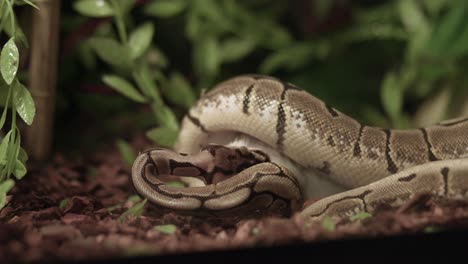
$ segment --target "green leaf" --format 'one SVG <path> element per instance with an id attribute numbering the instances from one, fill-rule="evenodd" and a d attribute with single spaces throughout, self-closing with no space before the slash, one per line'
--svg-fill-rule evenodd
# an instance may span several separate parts
<path id="1" fill-rule="evenodd" d="M 157 105 L 158 106 L 162 104 L 162 101 L 158 90 L 156 84 L 153 79 L 150 71 L 147 64 L 145 63 L 139 63 L 136 67 L 133 72 L 133 77 L 138 86 L 145 95 L 146 96 L 152 99 L 153 103 Z"/>
<path id="2" fill-rule="evenodd" d="M 5 192 L 1 192 L 0 190 L 0 210 L 5 206 L 6 202 L 6 194 Z"/>
<path id="3" fill-rule="evenodd" d="M 66 209 L 69 203 L 70 203 L 70 199 L 68 198 L 64 198 L 66 199 L 61 200 L 59 204 L 59 208 L 62 210 Z"/>
<path id="4" fill-rule="evenodd" d="M 5 22 L 3 29 L 4 29 L 8 36 L 13 37 L 15 38 L 15 42 L 20 43 L 26 47 L 27 49 L 28 45 L 27 40 L 25 35 L 24 33 L 16 21 L 16 17 L 14 15 L 10 17 L 12 18 L 10 19 L 6 19 Z"/>
<path id="5" fill-rule="evenodd" d="M 128 200 L 126 201 L 134 202 L 138 202 L 142 200 L 142 198 L 138 195 L 132 195 L 126 199 Z"/>
<path id="6" fill-rule="evenodd" d="M 188 4 L 188 0 L 159 0 L 157 1 L 153 1 L 149 5 L 145 7 L 144 12 L 148 15 L 165 18 L 169 17 L 174 16 L 180 13 L 186 8 Z"/>
<path id="7" fill-rule="evenodd" d="M 178 133 L 176 130 L 166 127 L 159 127 L 150 130 L 146 132 L 146 136 L 152 140 L 152 141 L 161 146 L 167 147 L 171 147 L 174 145 L 177 138 Z"/>
<path id="8" fill-rule="evenodd" d="M 221 60 L 224 62 L 233 62 L 237 61 L 241 59 L 253 51 L 256 46 L 255 42 L 249 39 L 233 38 L 224 41 L 220 44 L 220 48 Z"/>
<path id="9" fill-rule="evenodd" d="M 147 199 L 144 199 L 144 200 L 140 202 L 135 204 L 121 215 L 118 219 L 118 221 L 122 222 L 130 216 L 137 217 L 142 215 L 144 207 L 147 201 Z"/>
<path id="10" fill-rule="evenodd" d="M 411 0 L 401 0 L 398 2 L 399 6 L 399 13 L 401 20 L 405 27 L 407 31 L 412 33 L 420 31 L 427 31 L 429 28 L 429 24 L 424 14 L 424 10 L 420 6 L 417 1 Z"/>
<path id="11" fill-rule="evenodd" d="M 14 185 L 14 181 L 10 179 L 7 180 L 0 184 L 0 210 L 5 206 L 6 202 L 6 195 L 11 189 Z"/>
<path id="12" fill-rule="evenodd" d="M 217 30 L 228 32 L 236 30 L 236 24 L 231 21 L 230 17 L 226 16 L 226 15 L 221 4 L 226 1 L 206 0 L 201 1 L 192 1 L 192 3 L 189 10 L 192 10 L 196 16 L 198 16 L 203 23 L 201 25 L 201 33 L 204 37 L 207 31 L 206 31 L 208 27 L 217 28 Z"/>
<path id="13" fill-rule="evenodd" d="M 138 91 L 133 85 L 124 79 L 118 76 L 114 75 L 104 75 L 102 78 L 103 82 L 108 85 L 115 90 L 119 92 L 129 98 L 137 102 L 142 103 L 146 102 L 147 101 Z"/>
<path id="14" fill-rule="evenodd" d="M 13 36 L 4 46 L 1 52 L 0 57 L 0 71 L 4 79 L 7 84 L 11 84 L 15 77 L 18 69 L 19 63 L 19 53 Z"/>
<path id="15" fill-rule="evenodd" d="M 124 161 L 131 167 L 136 157 L 135 151 L 133 149 L 126 141 L 119 139 L 117 141 L 117 145 L 120 153 Z"/>
<path id="16" fill-rule="evenodd" d="M 10 142 L 11 136 L 13 132 L 13 130 L 10 130 L 2 140 L 0 144 L 0 165 L 6 165 L 7 161 L 7 152 Z"/>
<path id="17" fill-rule="evenodd" d="M 26 162 L 29 158 L 27 153 L 26 152 L 23 148 L 20 148 L 18 158 L 22 163 L 26 163 Z"/>
<path id="18" fill-rule="evenodd" d="M 436 233 L 440 232 L 444 230 L 445 229 L 441 227 L 436 225 L 430 225 L 426 227 L 425 227 L 423 231 L 425 233 Z"/>
<path id="19" fill-rule="evenodd" d="M 14 102 L 16 110 L 19 115 L 24 121 L 26 124 L 31 125 L 34 119 L 36 112 L 35 104 L 30 93 L 24 85 L 23 86 L 18 80 L 13 87 L 14 97 L 15 102 Z"/>
<path id="20" fill-rule="evenodd" d="M 177 118 L 172 110 L 166 106 L 160 106 L 158 107 L 153 104 L 151 106 L 156 118 L 157 123 L 167 128 L 177 132 L 179 128 L 179 122 Z"/>
<path id="21" fill-rule="evenodd" d="M 268 74 L 273 72 L 281 68 L 284 68 L 290 70 L 294 70 L 304 65 L 309 62 L 311 58 L 317 57 L 320 58 L 325 56 L 328 52 L 328 46 L 324 45 L 317 45 L 307 42 L 302 43 L 297 43 L 293 45 L 283 49 L 278 50 L 267 57 L 263 62 L 260 67 L 260 72 Z"/>
<path id="22" fill-rule="evenodd" d="M 192 40 L 196 39 L 199 35 L 202 35 L 200 33 L 203 29 L 202 22 L 200 18 L 193 10 L 189 9 L 190 10 L 187 15 L 187 20 L 185 30 L 185 34 L 187 38 Z"/>
<path id="23" fill-rule="evenodd" d="M 336 230 L 336 226 L 335 222 L 330 218 L 331 217 L 325 216 L 321 222 L 321 226 L 326 230 L 331 232 Z"/>
<path id="24" fill-rule="evenodd" d="M 117 204 L 109 207 L 107 207 L 108 212 L 111 212 L 117 209 L 123 207 L 121 205 Z"/>
<path id="25" fill-rule="evenodd" d="M 356 214 L 355 214 L 350 217 L 350 220 L 353 221 L 361 220 L 372 217 L 373 216 L 369 213 L 365 212 L 360 212 Z"/>
<path id="26" fill-rule="evenodd" d="M 139 57 L 147 50 L 151 43 L 154 33 L 154 27 L 152 23 L 146 23 L 136 29 L 130 36 L 129 43 L 130 53 L 132 58 L 137 58 Z"/>
<path id="27" fill-rule="evenodd" d="M 194 60 L 195 68 L 198 74 L 204 77 L 208 77 L 209 78 L 215 76 L 219 70 L 220 59 L 220 55 L 219 48 L 217 40 L 213 37 L 205 37 L 200 41 L 195 44 L 194 56 Z"/>
<path id="28" fill-rule="evenodd" d="M 166 234 L 174 234 L 177 230 L 177 226 L 176 226 L 172 224 L 168 224 L 164 225 L 158 225 L 154 227 L 154 229 Z"/>
<path id="29" fill-rule="evenodd" d="M 129 70 L 132 66 L 132 62 L 129 49 L 126 46 L 122 45 L 114 39 L 101 37 L 96 37 L 89 40 L 91 45 L 99 57 L 99 58 L 113 66 L 120 68 Z"/>
<path id="30" fill-rule="evenodd" d="M 468 17 L 466 15 L 468 4 L 466 1 L 454 1 L 454 3 L 448 12 L 443 16 L 441 21 L 437 25 L 431 37 L 430 41 L 427 42 L 427 49 L 426 54 L 434 56 L 439 56 L 439 57 L 447 55 L 446 53 L 450 51 L 454 42 L 455 42 L 460 35 L 460 31 L 464 30 L 468 21 Z"/>
<path id="31" fill-rule="evenodd" d="M 20 151 L 21 137 L 18 128 L 16 128 L 12 134 L 9 147 L 7 151 L 7 175 L 14 174 L 17 179 L 20 180 L 26 173 L 26 169 L 24 165 L 20 162 L 18 161 L 19 149 Z M 13 144 L 10 143 L 13 142 Z"/>
<path id="32" fill-rule="evenodd" d="M 162 92 L 164 93 L 165 97 L 173 103 L 186 109 L 189 109 L 194 103 L 196 99 L 192 89 L 190 85 L 183 75 L 177 72 L 175 72 L 170 75 L 169 81 L 167 85 L 163 86 Z"/>
<path id="33" fill-rule="evenodd" d="M 400 89 L 396 75 L 392 71 L 385 76 L 382 84 L 381 91 L 381 100 L 384 108 L 387 114 L 394 120 L 398 119 L 401 114 L 402 105 L 403 99 L 402 91 Z"/>
<path id="34" fill-rule="evenodd" d="M 5 124 L 6 118 L 8 107 L 10 104 L 10 99 L 12 87 L 10 87 L 12 86 L 8 87 L 8 92 L 7 96 L 5 100 L 5 105 L 2 114 L 0 118 L 0 129 L 3 128 L 4 124 Z"/>
<path id="35" fill-rule="evenodd" d="M 22 1 L 38 10 L 39 10 L 39 8 L 36 4 L 29 0 L 22 0 Z"/>
<path id="36" fill-rule="evenodd" d="M 15 170 L 14 169 L 13 173 L 18 180 L 20 180 L 26 175 L 27 171 L 26 167 L 25 166 L 20 160 L 16 159 Z"/>
<path id="37" fill-rule="evenodd" d="M 111 16 L 115 13 L 111 5 L 105 0 L 78 0 L 76 1 L 75 1 L 73 6 L 76 11 L 81 14 L 86 16 L 95 17 L 106 17 Z"/>
<path id="38" fill-rule="evenodd" d="M 8 179 L 4 181 L 5 182 L 0 183 L 0 192 L 7 193 L 13 188 L 15 183 L 14 182 L 12 179 Z"/>

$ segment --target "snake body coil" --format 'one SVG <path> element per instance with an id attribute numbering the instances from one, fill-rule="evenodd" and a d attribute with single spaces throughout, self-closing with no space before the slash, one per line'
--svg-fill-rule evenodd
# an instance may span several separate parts
<path id="1" fill-rule="evenodd" d="M 140 155 L 133 165 L 132 178 L 137 191 L 159 206 L 179 210 L 235 211 L 259 208 L 276 208 L 297 209 L 303 198 L 329 196 L 302 210 L 302 214 L 312 219 L 328 215 L 340 216 L 361 211 L 371 212 L 378 204 L 384 203 L 394 206 L 402 203 L 418 193 L 425 193 L 459 199 L 467 198 L 468 182 L 468 118 L 447 121 L 425 128 L 406 130 L 393 130 L 367 126 L 334 109 L 315 97 L 293 85 L 271 77 L 255 75 L 246 75 L 230 79 L 218 85 L 200 99 L 183 120 L 182 127 L 175 149 L 183 154 L 161 149 L 151 150 Z M 190 183 L 191 188 L 177 188 L 165 185 L 158 177 L 166 175 L 182 176 Z"/>

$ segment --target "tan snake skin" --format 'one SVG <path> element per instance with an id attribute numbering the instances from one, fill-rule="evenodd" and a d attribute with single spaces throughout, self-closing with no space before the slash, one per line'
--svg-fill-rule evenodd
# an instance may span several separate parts
<path id="1" fill-rule="evenodd" d="M 468 199 L 468 118 L 445 121 L 430 127 L 408 130 L 393 130 L 363 125 L 293 85 L 268 76 L 246 75 L 233 78 L 219 84 L 201 98 L 184 119 L 175 150 L 153 149 L 139 155 L 133 164 L 132 179 L 137 191 L 157 206 L 178 211 L 245 214 L 274 209 L 286 213 L 300 209 L 303 199 L 326 197 L 303 209 L 301 214 L 308 219 L 319 219 L 326 215 L 341 217 L 360 212 L 371 212 L 380 204 L 396 206 L 406 201 L 418 193 L 426 193 L 456 199 Z M 190 188 L 181 188 L 165 185 L 163 178 L 180 177 L 189 184 Z"/>

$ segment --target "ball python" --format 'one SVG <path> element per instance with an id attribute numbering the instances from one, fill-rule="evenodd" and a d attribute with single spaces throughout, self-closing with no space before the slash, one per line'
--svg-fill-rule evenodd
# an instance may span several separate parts
<path id="1" fill-rule="evenodd" d="M 258 75 L 242 75 L 222 82 L 201 97 L 184 118 L 174 150 L 155 148 L 141 153 L 136 159 L 132 168 L 132 179 L 135 189 L 156 206 L 178 211 L 245 214 L 274 209 L 283 212 L 294 212 L 300 210 L 300 214 L 307 219 L 321 219 L 325 216 L 342 217 L 361 212 L 373 212 L 379 205 L 398 206 L 421 192 L 453 199 L 464 199 L 468 197 L 468 118 L 462 118 L 447 120 L 431 126 L 417 129 L 398 130 L 367 126 L 340 112 L 302 89 L 273 77 Z M 187 189 L 165 184 L 166 180 L 177 178 L 187 183 Z M 301 207 L 304 199 L 322 198 L 305 208 Z"/>

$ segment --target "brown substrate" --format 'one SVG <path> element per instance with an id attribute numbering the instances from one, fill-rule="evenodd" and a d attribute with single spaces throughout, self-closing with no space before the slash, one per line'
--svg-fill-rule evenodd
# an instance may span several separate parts
<path id="1" fill-rule="evenodd" d="M 468 204 L 460 202 L 437 200 L 424 196 L 418 196 L 400 208 L 396 209 L 382 209 L 369 218 L 354 221 L 344 219 L 334 225 L 329 223 L 305 224 L 299 216 L 295 215 L 289 219 L 270 217 L 240 220 L 204 219 L 159 212 L 150 206 L 145 206 L 142 216 L 119 219 L 122 213 L 136 203 L 129 197 L 135 194 L 129 180 L 129 167 L 121 160 L 117 151 L 113 149 L 100 152 L 86 159 L 69 161 L 58 154 L 49 165 L 39 170 L 31 169 L 28 175 L 18 183 L 8 198 L 8 204 L 0 213 L 0 254 L 3 263 L 43 261 L 44 260 L 77 260 L 111 258 L 125 256 L 162 254 L 279 245 L 301 242 L 330 240 L 346 238 L 392 236 L 411 233 L 441 232 L 448 229 L 468 227 Z M 154 227 L 170 223 L 178 228 L 174 232 L 164 233 Z M 141 142 L 133 144 L 139 149 L 143 146 Z"/>

